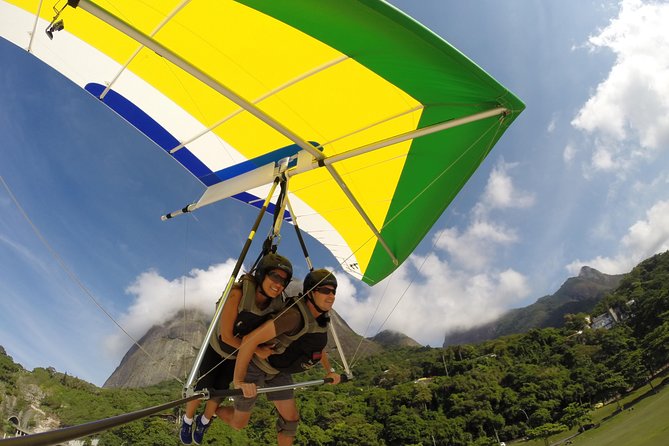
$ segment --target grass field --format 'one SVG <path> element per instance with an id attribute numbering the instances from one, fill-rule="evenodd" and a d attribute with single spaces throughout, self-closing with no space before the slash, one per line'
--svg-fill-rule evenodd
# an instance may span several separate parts
<path id="1" fill-rule="evenodd" d="M 616 413 L 617 405 L 612 403 L 592 413 L 593 423 L 601 423 L 598 428 L 589 430 L 570 439 L 574 446 L 607 446 L 611 445 L 622 446 L 669 446 L 669 395 L 668 384 L 657 389 L 657 394 L 650 392 L 650 386 L 645 386 L 622 399 L 621 403 L 626 409 Z M 550 445 L 565 444 L 563 441 L 577 432 L 575 430 L 550 437 Z M 544 446 L 543 439 L 508 443 L 517 446 Z M 661 378 L 653 382 L 654 386 L 660 385 Z"/>

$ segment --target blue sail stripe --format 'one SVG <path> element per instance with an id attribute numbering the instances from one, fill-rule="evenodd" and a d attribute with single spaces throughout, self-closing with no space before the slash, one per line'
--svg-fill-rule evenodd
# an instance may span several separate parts
<path id="1" fill-rule="evenodd" d="M 295 155 L 300 149 L 297 145 L 293 144 L 215 172 L 210 169 L 185 147 L 170 155 L 200 180 L 204 185 L 208 187 L 253 170 L 264 165 Z M 119 93 L 110 89 L 102 101 L 109 107 L 167 152 L 181 143 L 173 135 L 139 107 Z M 247 192 L 242 192 L 231 197 L 261 209 L 264 200 Z M 96 83 L 89 83 L 84 88 L 98 99 L 106 87 Z M 266 212 L 274 213 L 275 205 L 270 203 Z M 285 210 L 283 219 L 291 221 L 290 213 Z M 291 164 L 297 163 L 294 159 Z M 311 142 L 316 146 L 319 144 Z"/>

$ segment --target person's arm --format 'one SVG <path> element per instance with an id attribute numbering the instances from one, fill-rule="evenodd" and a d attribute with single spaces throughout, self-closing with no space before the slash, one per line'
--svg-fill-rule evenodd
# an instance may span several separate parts
<path id="1" fill-rule="evenodd" d="M 238 309 L 242 295 L 241 289 L 237 288 L 233 288 L 230 293 L 224 305 L 222 313 L 219 322 L 219 328 L 221 340 L 225 343 L 235 348 L 239 348 L 241 344 L 241 340 L 233 334 L 234 324 L 238 314 Z"/>
<path id="2" fill-rule="evenodd" d="M 239 349 L 237 353 L 237 357 L 234 372 L 233 383 L 235 387 L 243 390 L 244 396 L 248 398 L 257 395 L 257 390 L 256 385 L 252 383 L 247 383 L 244 381 L 248 370 L 248 366 L 255 352 L 259 345 L 274 339 L 277 335 L 275 327 L 274 320 L 269 320 L 243 338 Z"/>
<path id="3" fill-rule="evenodd" d="M 324 378 L 330 378 L 333 380 L 331 384 L 338 384 L 341 379 L 340 375 L 335 372 L 331 365 L 329 361 L 327 350 L 323 350 L 321 356 L 321 363 L 323 367 L 327 374 Z"/>

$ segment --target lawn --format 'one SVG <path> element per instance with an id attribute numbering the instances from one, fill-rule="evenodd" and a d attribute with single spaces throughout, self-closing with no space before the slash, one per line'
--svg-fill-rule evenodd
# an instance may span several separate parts
<path id="1" fill-rule="evenodd" d="M 658 445 L 669 445 L 669 393 L 665 387 L 656 394 L 651 394 L 630 407 L 612 416 L 603 422 L 599 428 L 588 431 L 572 439 L 574 445 L 602 446 L 615 445 L 635 446 Z"/>
<path id="2" fill-rule="evenodd" d="M 600 423 L 600 427 L 585 432 L 570 439 L 572 445 L 589 446 L 607 446 L 611 445 L 642 446 L 669 445 L 669 392 L 666 385 L 658 388 L 662 379 L 658 379 L 652 383 L 657 389 L 657 394 L 651 392 L 649 387 L 645 386 L 622 399 L 621 403 L 626 409 L 618 413 L 616 403 L 612 403 L 592 413 L 593 423 Z M 562 441 L 575 434 L 575 430 L 550 437 L 550 445 L 566 444 Z M 519 446 L 543 446 L 544 442 L 540 439 L 508 443 Z"/>

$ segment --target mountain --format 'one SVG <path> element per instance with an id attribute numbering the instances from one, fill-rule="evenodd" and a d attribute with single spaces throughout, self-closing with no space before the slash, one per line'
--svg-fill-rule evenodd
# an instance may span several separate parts
<path id="1" fill-rule="evenodd" d="M 450 332 L 445 335 L 444 346 L 462 344 L 475 343 L 517 333 L 523 333 L 533 328 L 560 327 L 564 324 L 564 315 L 571 313 L 589 313 L 604 296 L 616 288 L 625 275 L 610 275 L 602 273 L 590 267 L 584 266 L 577 277 L 571 277 L 553 294 L 539 298 L 535 303 L 523 308 L 513 309 L 494 321 L 469 329 Z"/>
<path id="2" fill-rule="evenodd" d="M 179 313 L 170 320 L 160 325 L 153 326 L 138 342 L 142 349 L 135 345 L 130 348 L 119 365 L 102 386 L 107 388 L 144 387 L 154 385 L 177 377 L 183 381 L 188 375 L 212 317 L 196 310 L 187 310 Z M 373 341 L 367 340 L 356 334 L 336 312 L 332 310 L 331 319 L 347 359 L 351 358 L 355 353 L 357 357 L 363 357 L 380 352 L 383 348 Z M 336 352 L 337 348 L 330 335 L 328 347 L 331 352 L 332 363 L 340 363 L 340 358 Z"/>
<path id="3" fill-rule="evenodd" d="M 418 343 L 418 342 L 402 333 L 389 330 L 385 330 L 370 338 L 368 338 L 372 341 L 381 345 L 386 348 L 391 347 L 421 347 L 422 345 Z"/>
<path id="4" fill-rule="evenodd" d="M 141 349 L 137 345 L 133 345 L 124 356 L 120 364 L 102 386 L 107 388 L 130 387 L 143 387 L 159 383 L 177 377 L 183 380 L 189 372 L 208 327 L 209 321 L 211 317 L 197 310 L 182 310 L 170 320 L 162 324 L 151 327 L 148 331 L 138 342 Z"/>

